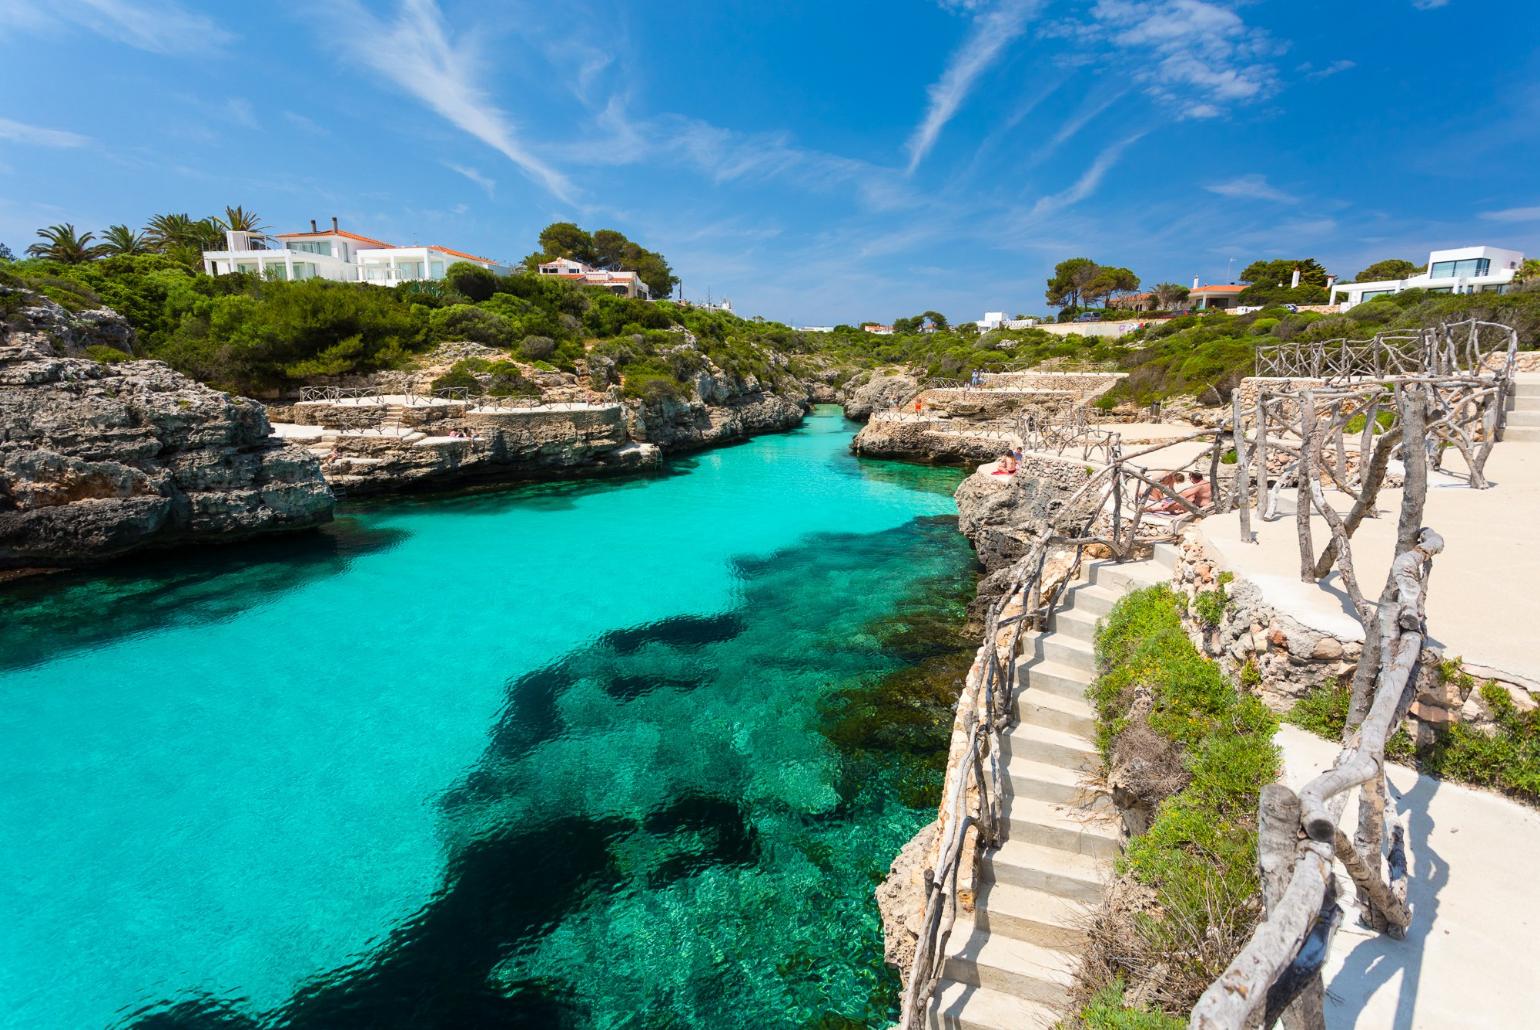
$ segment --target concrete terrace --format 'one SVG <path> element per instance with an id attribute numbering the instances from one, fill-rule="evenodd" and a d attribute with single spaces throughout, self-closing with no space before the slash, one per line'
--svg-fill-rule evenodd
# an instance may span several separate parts
<path id="1" fill-rule="evenodd" d="M 1340 900 L 1346 914 L 1328 957 L 1325 973 L 1327 1030 L 1354 1028 L 1512 1028 L 1534 1025 L 1534 958 L 1528 944 L 1540 930 L 1540 894 L 1524 889 L 1533 875 L 1533 857 L 1540 849 L 1540 811 L 1496 795 L 1424 776 L 1404 766 L 1386 764 L 1396 809 L 1409 815 L 1411 842 L 1409 898 L 1414 914 L 1406 939 L 1398 941 L 1358 926 L 1354 887 L 1339 863 L 1336 867 Z M 1340 745 L 1287 725 L 1275 737 L 1284 754 L 1284 782 L 1295 791 L 1336 759 Z M 1355 826 L 1357 795 L 1354 791 L 1340 826 Z"/>
<path id="2" fill-rule="evenodd" d="M 1540 592 L 1532 588 L 1540 579 L 1540 440 L 1528 439 L 1524 417 L 1540 407 L 1540 374 L 1520 375 L 1514 426 L 1494 449 L 1485 469 L 1491 488 L 1473 491 L 1457 474 L 1431 472 L 1424 521 L 1444 537 L 1447 549 L 1434 563 L 1427 604 L 1431 642 L 1470 665 L 1481 666 L 1540 684 L 1540 648 L 1535 647 L 1535 627 L 1540 626 Z M 1301 583 L 1295 514 L 1290 491 L 1282 499 L 1287 512 L 1271 523 L 1252 517 L 1257 544 L 1242 543 L 1237 514 L 1208 518 L 1199 524 L 1203 537 L 1235 574 L 1258 585 L 1268 603 L 1312 627 L 1345 639 L 1362 639 L 1362 632 L 1335 571 L 1323 584 Z M 1392 557 L 1402 491 L 1387 489 L 1379 494 L 1379 517 L 1363 521 L 1353 538 L 1353 554 L 1360 585 L 1367 597 L 1376 597 L 1386 578 Z M 1318 554 L 1330 538 L 1329 526 L 1318 515 L 1310 519 Z M 1451 450 L 1444 461 L 1451 473 L 1461 471 L 1459 455 Z M 1333 498 L 1333 506 L 1345 513 L 1348 501 Z"/>

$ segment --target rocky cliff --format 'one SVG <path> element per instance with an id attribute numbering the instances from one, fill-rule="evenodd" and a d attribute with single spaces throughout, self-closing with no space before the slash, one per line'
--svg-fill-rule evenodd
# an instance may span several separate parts
<path id="1" fill-rule="evenodd" d="M 0 284 L 0 563 L 0 570 L 59 567 L 98 561 L 147 548 L 235 538 L 314 526 L 331 519 L 334 501 L 313 455 L 273 439 L 260 404 L 209 389 L 157 362 L 137 361 L 106 365 L 78 356 L 93 343 L 128 349 L 133 331 L 113 311 L 71 313 L 39 295 Z"/>
<path id="2" fill-rule="evenodd" d="M 920 388 L 917 378 L 907 373 L 876 372 L 863 382 L 854 382 L 846 387 L 847 399 L 844 405 L 845 416 L 855 420 L 866 420 L 876 411 L 892 409 L 913 398 Z"/>
<path id="3" fill-rule="evenodd" d="M 736 378 L 711 365 L 694 377 L 690 398 L 667 397 L 643 402 L 631 402 L 628 422 L 630 433 L 636 440 L 656 445 L 666 452 L 688 451 L 764 433 L 784 431 L 797 426 L 811 405 L 813 390 L 799 383 L 776 392 L 766 389 L 754 375 Z"/>

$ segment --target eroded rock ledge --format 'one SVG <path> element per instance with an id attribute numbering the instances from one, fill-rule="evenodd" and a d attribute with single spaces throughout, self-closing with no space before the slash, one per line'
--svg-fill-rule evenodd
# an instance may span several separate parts
<path id="1" fill-rule="evenodd" d="M 262 405 L 210 389 L 154 361 L 133 361 L 108 366 L 79 356 L 86 347 L 100 342 L 120 348 L 133 332 L 119 316 L 103 309 L 74 315 L 41 296 L 0 286 L 0 369 L 0 570 L 45 569 L 96 562 L 144 549 L 314 527 L 331 519 L 335 500 L 313 455 L 273 439 Z"/>

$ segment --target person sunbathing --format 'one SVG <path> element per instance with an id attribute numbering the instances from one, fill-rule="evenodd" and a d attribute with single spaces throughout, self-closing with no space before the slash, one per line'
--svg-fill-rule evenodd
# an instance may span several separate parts
<path id="1" fill-rule="evenodd" d="M 1191 472 L 1190 477 L 1194 485 L 1180 492 L 1177 497 L 1186 500 L 1194 508 L 1201 509 L 1212 503 L 1213 497 L 1212 484 L 1204 479 L 1203 473 Z M 1170 514 L 1185 513 L 1190 510 L 1176 499 L 1172 499 L 1150 510 L 1153 513 Z"/>
<path id="2" fill-rule="evenodd" d="M 1157 480 L 1158 487 L 1152 488 L 1150 496 L 1144 510 L 1148 512 L 1153 512 L 1168 502 L 1178 491 L 1178 487 L 1184 480 L 1183 474 L 1179 471 L 1169 471 Z"/>
<path id="3" fill-rule="evenodd" d="M 1006 451 L 998 460 L 992 474 L 997 475 L 1013 475 L 1017 470 L 1017 461 L 1011 452 Z"/>

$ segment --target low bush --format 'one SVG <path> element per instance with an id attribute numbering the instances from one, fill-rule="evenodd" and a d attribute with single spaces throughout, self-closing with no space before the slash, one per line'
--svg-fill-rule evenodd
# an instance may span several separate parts
<path id="1" fill-rule="evenodd" d="M 113 347 L 99 344 L 88 346 L 85 350 L 86 357 L 104 364 L 112 364 L 124 361 L 133 360 L 133 355 Z"/>
<path id="2" fill-rule="evenodd" d="M 556 349 L 556 341 L 547 336 L 526 335 L 519 345 L 520 355 L 528 361 L 541 361 L 551 356 Z"/>
<path id="3" fill-rule="evenodd" d="M 1134 592 L 1118 602 L 1097 634 L 1100 675 L 1090 690 L 1097 713 L 1099 741 L 1110 763 L 1131 773 L 1136 764 L 1154 769 L 1153 782 L 1131 785 L 1134 792 L 1158 801 L 1149 831 L 1129 842 L 1120 871 L 1152 896 L 1153 904 L 1136 911 L 1106 910 L 1094 929 L 1084 977 L 1095 990 L 1118 982 L 1134 984 L 1166 1013 L 1183 1015 L 1244 944 L 1260 915 L 1256 870 L 1256 811 L 1261 787 L 1277 778 L 1280 760 L 1271 739 L 1278 723 L 1257 698 L 1239 691 L 1189 640 L 1182 623 L 1184 599 L 1163 586 Z M 1124 762 L 1135 754 L 1141 763 Z"/>
<path id="4" fill-rule="evenodd" d="M 1491 788 L 1532 804 L 1540 804 L 1540 709 L 1521 710 L 1505 688 L 1491 680 L 1478 686 L 1455 658 L 1441 663 L 1440 674 L 1446 682 L 1456 683 L 1463 697 L 1474 691 L 1491 714 L 1494 725 L 1489 734 L 1459 721 L 1450 724 L 1436 735 L 1431 744 L 1418 749 L 1403 726 L 1387 741 L 1386 755 L 1393 760 L 1413 763 L 1422 773 Z M 1341 685 L 1319 688 L 1301 698 L 1287 716 L 1288 721 L 1327 739 L 1340 740 L 1350 706 L 1350 687 Z"/>

